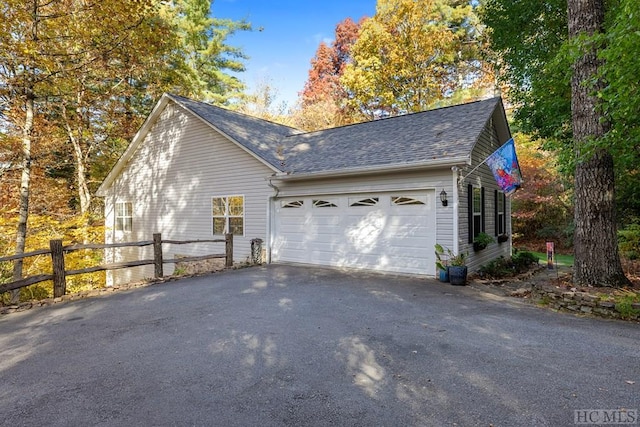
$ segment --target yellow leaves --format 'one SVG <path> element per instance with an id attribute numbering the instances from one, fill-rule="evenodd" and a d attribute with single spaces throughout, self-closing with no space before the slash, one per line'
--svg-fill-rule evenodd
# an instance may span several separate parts
<path id="1" fill-rule="evenodd" d="M 64 219 L 57 220 L 49 216 L 32 214 L 29 218 L 25 252 L 49 248 L 49 241 L 55 239 L 62 239 L 64 245 L 79 244 L 84 242 L 99 243 L 104 242 L 104 227 L 101 221 L 88 215 L 79 215 Z M 0 211 L 0 256 L 10 255 L 14 253 L 14 239 L 18 218 L 14 216 L 3 215 Z M 77 251 L 65 256 L 65 269 L 74 270 L 97 265 L 101 262 L 102 255 L 100 251 Z M 68 292 L 74 292 L 94 288 L 103 287 L 105 283 L 105 277 L 103 272 L 67 277 L 67 284 Z M 51 260 L 48 254 L 34 257 L 26 258 L 23 265 L 23 276 L 27 277 L 39 274 L 51 274 Z M 0 283 L 10 277 L 11 263 L 0 263 Z M 50 282 L 34 286 L 47 292 L 51 297 L 52 291 Z"/>
<path id="2" fill-rule="evenodd" d="M 445 95 L 456 77 L 450 74 L 455 72 L 455 62 L 459 60 L 457 53 L 463 49 L 459 29 L 454 30 L 454 24 L 444 18 L 458 18 L 473 11 L 465 6 L 443 8 L 448 2 L 428 0 L 379 0 L 375 16 L 362 24 L 360 35 L 351 52 L 353 61 L 346 69 L 341 81 L 352 96 L 352 102 L 372 108 L 380 108 L 394 112 L 421 111 Z"/>

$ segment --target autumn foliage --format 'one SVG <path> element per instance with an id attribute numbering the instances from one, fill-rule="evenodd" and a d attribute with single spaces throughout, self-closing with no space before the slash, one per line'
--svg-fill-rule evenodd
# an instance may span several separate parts
<path id="1" fill-rule="evenodd" d="M 520 244 L 535 245 L 535 241 L 543 243 L 547 240 L 553 240 L 561 249 L 571 247 L 572 231 L 572 192 L 569 184 L 563 178 L 556 168 L 555 160 L 551 153 L 541 150 L 537 141 L 532 141 L 528 135 L 518 134 L 514 138 L 517 145 L 518 158 L 524 181 L 522 188 L 515 193 L 512 200 L 512 212 L 514 239 L 516 246 Z M 540 249 L 535 246 L 529 249 Z"/>
<path id="2" fill-rule="evenodd" d="M 301 128 L 308 130 L 314 130 L 351 123 L 358 120 L 357 113 L 346 104 L 347 94 L 340 81 L 346 67 L 351 60 L 351 48 L 358 38 L 360 26 L 364 19 L 359 23 L 354 22 L 351 18 L 347 18 L 336 25 L 335 38 L 331 45 L 321 42 L 311 63 L 307 81 L 304 88 L 300 94 L 301 108 L 296 117 L 296 124 Z"/>
<path id="3" fill-rule="evenodd" d="M 55 239 L 62 239 L 63 245 L 80 244 L 86 241 L 99 242 L 103 240 L 104 232 L 104 227 L 101 219 L 92 217 L 88 214 L 56 218 L 52 215 L 42 214 L 33 214 L 29 217 L 27 242 L 25 252 L 49 248 L 49 241 Z M 92 273 L 67 277 L 67 289 L 70 293 L 99 288 L 105 286 L 105 272 Z M 65 266 L 67 270 L 75 270 L 97 265 L 102 261 L 102 252 L 93 250 L 73 252 L 65 255 Z M 18 218 L 4 211 L 0 211 L 0 254 L 7 254 L 12 252 L 14 243 L 13 236 Z M 52 268 L 50 255 L 40 255 L 24 259 L 23 271 L 24 277 L 42 274 L 51 274 Z M 22 300 L 47 298 L 53 296 L 53 284 L 49 281 L 29 286 L 20 290 Z M 10 282 L 12 278 L 12 262 L 0 262 L 0 283 Z M 10 295 L 4 293 L 2 302 L 7 303 Z"/>

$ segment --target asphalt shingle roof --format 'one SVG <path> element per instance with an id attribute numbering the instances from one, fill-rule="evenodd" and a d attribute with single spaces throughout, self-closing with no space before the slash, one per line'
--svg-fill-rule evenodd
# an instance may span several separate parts
<path id="1" fill-rule="evenodd" d="M 307 133 L 295 129 L 185 98 L 172 95 L 172 98 L 282 172 L 297 173 L 311 173 L 337 171 L 349 169 L 371 168 L 435 162 L 468 156 L 501 99 L 496 98 L 384 119 Z"/>

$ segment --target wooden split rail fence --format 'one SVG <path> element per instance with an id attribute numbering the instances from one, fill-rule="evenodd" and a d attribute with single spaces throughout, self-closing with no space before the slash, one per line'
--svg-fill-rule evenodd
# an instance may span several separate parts
<path id="1" fill-rule="evenodd" d="M 162 240 L 160 233 L 153 234 L 153 240 L 147 241 L 106 244 L 85 244 L 62 246 L 62 240 L 50 240 L 50 249 L 43 249 L 12 256 L 0 257 L 0 262 L 6 262 L 41 255 L 50 255 L 52 260 L 52 274 L 43 274 L 31 276 L 0 285 L 0 293 L 6 292 L 49 280 L 53 280 L 54 288 L 54 297 L 62 297 L 66 292 L 66 280 L 67 276 L 148 265 L 154 264 L 154 277 L 159 278 L 164 277 L 163 264 L 167 263 L 188 262 L 217 258 L 225 258 L 225 267 L 233 267 L 233 234 L 226 234 L 224 239 L 202 240 Z M 140 260 L 99 265 L 77 270 L 65 270 L 65 254 L 81 250 L 94 250 L 114 248 L 151 246 L 152 244 L 154 249 L 154 259 Z M 194 243 L 225 243 L 225 253 L 190 257 L 183 257 L 172 259 L 163 259 L 162 244 L 169 244 L 180 245 Z"/>

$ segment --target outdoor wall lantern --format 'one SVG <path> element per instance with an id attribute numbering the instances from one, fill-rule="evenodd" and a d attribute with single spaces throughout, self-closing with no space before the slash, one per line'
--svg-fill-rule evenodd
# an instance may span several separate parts
<path id="1" fill-rule="evenodd" d="M 445 190 L 443 189 L 440 193 L 440 199 L 443 207 L 444 206 L 448 206 L 447 194 Z"/>

